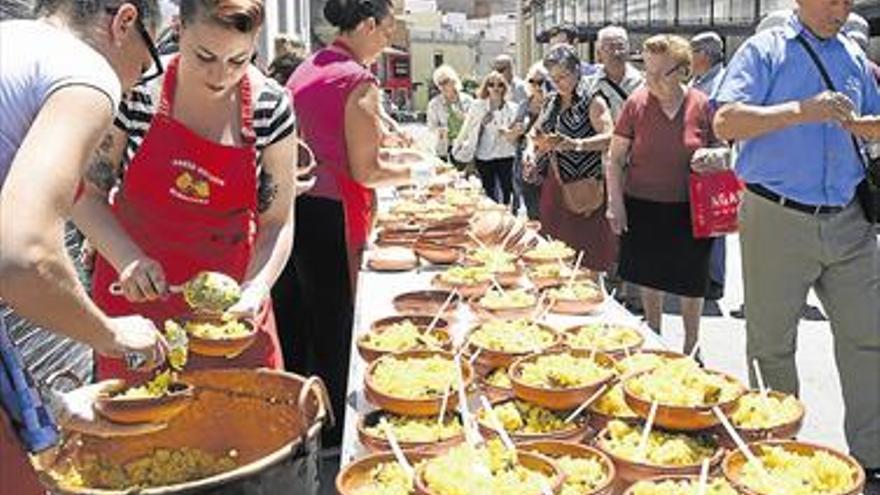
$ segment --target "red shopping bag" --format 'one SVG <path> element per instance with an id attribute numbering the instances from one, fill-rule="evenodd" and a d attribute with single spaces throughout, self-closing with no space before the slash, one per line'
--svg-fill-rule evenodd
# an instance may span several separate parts
<path id="1" fill-rule="evenodd" d="M 706 238 L 717 237 L 736 232 L 738 224 L 737 219 L 737 211 L 741 201 L 743 185 L 732 170 L 701 174 L 691 173 L 689 183 L 692 232 L 695 238 Z"/>

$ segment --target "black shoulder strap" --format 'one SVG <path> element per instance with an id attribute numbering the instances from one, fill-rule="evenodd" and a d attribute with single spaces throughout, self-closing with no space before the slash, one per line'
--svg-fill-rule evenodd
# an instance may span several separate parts
<path id="1" fill-rule="evenodd" d="M 603 79 L 621 98 L 621 99 L 625 101 L 628 99 L 629 95 L 621 86 L 609 78 L 606 75 Z"/>
<path id="2" fill-rule="evenodd" d="M 796 38 L 798 42 L 802 45 L 819 71 L 824 82 L 828 89 L 832 91 L 837 91 L 831 78 L 826 68 L 821 59 L 814 49 L 803 35 L 803 33 L 799 33 Z M 862 151 L 862 148 L 856 136 L 850 134 L 851 139 L 857 155 L 861 163 L 867 170 L 868 164 Z"/>

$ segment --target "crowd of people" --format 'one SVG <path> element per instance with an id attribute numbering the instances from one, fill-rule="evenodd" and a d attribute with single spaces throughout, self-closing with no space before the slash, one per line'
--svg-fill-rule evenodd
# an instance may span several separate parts
<path id="1" fill-rule="evenodd" d="M 323 377 L 338 417 L 343 415 L 357 278 L 373 219 L 376 188 L 410 184 L 431 171 L 388 150 L 414 144 L 383 110 L 381 86 L 370 66 L 390 44 L 396 23 L 391 1 L 327 0 L 323 14 L 339 31 L 333 42 L 309 55 L 293 40 L 279 40 L 276 59 L 265 72 L 253 63 L 263 16 L 263 0 L 180 0 L 174 28 L 161 36 L 157 0 L 40 0 L 36 19 L 0 22 L 0 101 L 4 117 L 0 123 L 0 299 L 33 323 L 86 344 L 95 350 L 97 378 L 141 379 L 164 360 L 168 348 L 159 329 L 164 320 L 187 311 L 183 299 L 168 289 L 207 269 L 227 273 L 242 286 L 242 297 L 229 312 L 255 320 L 259 341 L 236 359 L 194 358 L 191 367 L 270 367 Z M 543 232 L 585 253 L 582 262 L 642 308 L 648 326 L 660 333 L 664 296 L 679 297 L 685 331 L 684 350 L 696 355 L 704 299 L 720 297 L 725 285 L 725 238 L 694 238 L 687 181 L 691 175 L 734 169 L 746 186 L 739 216 L 749 361 L 758 360 L 769 388 L 792 393 L 800 391 L 795 360 L 797 325 L 809 289 L 814 289 L 828 313 L 846 409 L 844 430 L 853 455 L 868 469 L 868 493 L 877 493 L 880 456 L 880 250 L 875 229 L 856 195 L 866 177 L 863 143 L 880 138 L 880 105 L 875 66 L 866 58 L 867 24 L 850 16 L 851 2 L 799 0 L 797 10 L 768 17 L 725 65 L 724 39 L 710 31 L 689 39 L 673 34 L 654 35 L 634 49 L 623 26 L 607 26 L 596 33 L 596 65 L 580 59 L 576 29 L 556 28 L 543 58 L 520 78 L 511 56 L 498 56 L 472 96 L 466 93 L 455 69 L 441 65 L 432 76 L 437 92 L 427 106 L 427 127 L 436 137 L 435 154 L 481 180 L 486 196 L 541 224 Z M 107 381 L 62 396 L 56 414 L 51 413 L 0 320 L 0 492 L 31 495 L 42 491 L 24 455 L 54 448 L 61 427 L 108 436 L 138 434 L 144 430 L 105 423 L 83 411 Z M 72 219 L 96 254 L 89 293 L 83 288 L 61 242 L 66 219 Z M 325 434 L 328 445 L 340 443 L 341 427 Z M 641 69 L 629 57 L 640 52 Z M 19 16 L 4 4 L 3 15 Z"/>

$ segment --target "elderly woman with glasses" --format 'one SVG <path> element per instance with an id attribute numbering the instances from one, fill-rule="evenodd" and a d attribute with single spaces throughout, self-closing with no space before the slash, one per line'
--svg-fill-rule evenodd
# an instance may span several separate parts
<path id="1" fill-rule="evenodd" d="M 568 45 L 557 45 L 545 56 L 543 63 L 556 90 L 547 97 L 542 114 L 532 137 L 538 157 L 538 165 L 544 176 L 540 205 L 540 218 L 544 232 L 584 252 L 583 265 L 591 270 L 603 272 L 609 270 L 616 255 L 617 242 L 603 213 L 604 195 L 603 159 L 611 138 L 613 123 L 605 98 L 599 92 L 593 93 L 589 85 L 582 83 L 580 60 L 574 48 Z M 586 181 L 593 185 L 592 195 L 585 204 L 593 204 L 588 208 L 575 208 L 565 199 L 566 189 Z"/>
<path id="2" fill-rule="evenodd" d="M 527 74 L 528 92 L 528 99 L 519 105 L 513 128 L 518 136 L 517 143 L 517 158 L 514 165 L 514 181 L 520 181 L 520 189 L 528 218 L 532 220 L 539 220 L 540 216 L 539 207 L 542 178 L 537 167 L 534 145 L 529 136 L 542 112 L 547 96 L 553 89 L 547 72 L 542 62 L 536 62 L 529 70 Z M 519 206 L 514 204 L 514 214 Z"/>
<path id="3" fill-rule="evenodd" d="M 74 209 L 73 219 L 98 252 L 92 282 L 92 298 L 110 315 L 142 313 L 158 324 L 191 311 L 180 295 L 169 293 L 169 286 L 183 284 L 202 270 L 227 273 L 242 285 L 242 299 L 229 310 L 235 316 L 253 318 L 259 336 L 253 345 L 234 359 L 192 356 L 189 367 L 283 367 L 268 291 L 284 268 L 293 241 L 293 200 L 295 193 L 296 143 L 292 106 L 283 88 L 260 72 L 251 62 L 263 17 L 263 0 L 180 0 L 180 52 L 167 60 L 162 75 L 137 85 L 122 105 L 115 126 L 99 149 Z M 139 377 L 130 375 L 121 360 L 99 357 L 96 368 L 98 377 Z M 121 294 L 110 288 L 118 283 Z"/>
<path id="4" fill-rule="evenodd" d="M 436 135 L 436 155 L 454 161 L 451 155 L 452 144 L 458 136 L 473 100 L 471 96 L 462 91 L 462 84 L 456 71 L 451 66 L 443 65 L 434 70 L 433 81 L 439 92 L 429 101 L 427 109 L 427 127 Z"/>
<path id="5" fill-rule="evenodd" d="M 688 196 L 688 180 L 691 169 L 702 165 L 703 148 L 719 145 L 712 131 L 710 105 L 704 93 L 685 85 L 690 75 L 692 54 L 689 42 L 679 36 L 660 35 L 649 38 L 643 45 L 646 85 L 634 93 L 624 105 L 612 139 L 607 175 L 609 200 L 607 214 L 613 229 L 621 238 L 619 274 L 622 278 L 641 287 L 643 308 L 650 327 L 660 333 L 663 295 L 668 292 L 680 297 L 685 330 L 684 350 L 689 353 L 697 343 L 704 296 L 707 287 L 711 240 L 695 239 L 692 234 Z"/>
<path id="6" fill-rule="evenodd" d="M 485 77 L 478 91 L 477 98 L 471 106 L 457 141 L 468 140 L 476 143 L 475 154 L 475 165 L 486 195 L 497 202 L 509 205 L 512 199 L 513 190 L 512 175 L 516 148 L 515 143 L 517 135 L 513 125 L 517 109 L 516 105 L 505 97 L 510 88 L 506 79 L 500 72 L 493 71 Z"/>

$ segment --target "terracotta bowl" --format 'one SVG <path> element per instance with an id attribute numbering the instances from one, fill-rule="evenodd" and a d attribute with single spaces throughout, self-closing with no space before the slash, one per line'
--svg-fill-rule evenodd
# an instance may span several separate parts
<path id="1" fill-rule="evenodd" d="M 188 331 L 188 348 L 190 352 L 204 356 L 233 358 L 239 355 L 250 347 L 256 339 L 257 335 L 257 330 L 255 330 L 252 322 L 245 320 L 241 321 L 251 330 L 245 335 L 237 337 L 222 339 L 209 339 L 195 336 Z M 218 320 L 215 318 L 204 318 L 204 320 L 209 322 Z M 186 319 L 180 323 L 185 324 Z"/>
<path id="2" fill-rule="evenodd" d="M 541 290 L 550 287 L 559 285 L 567 281 L 565 278 L 556 276 L 539 276 L 532 270 L 527 270 L 527 276 L 530 282 L 537 288 Z M 589 270 L 580 269 L 575 276 L 575 281 L 582 281 L 591 280 L 597 283 L 598 275 Z"/>
<path id="3" fill-rule="evenodd" d="M 394 297 L 392 302 L 395 310 L 402 314 L 411 315 L 415 315 L 436 314 L 440 309 L 449 296 L 451 292 L 446 290 L 419 290 L 400 294 Z M 451 301 L 443 315 L 446 318 L 453 316 L 457 309 L 461 299 L 460 297 L 456 297 Z"/>
<path id="4" fill-rule="evenodd" d="M 662 476 L 641 480 L 640 481 L 655 483 L 661 483 L 667 481 L 690 481 L 694 483 L 698 483 L 700 478 L 699 475 L 695 476 L 685 475 L 681 475 L 677 476 Z M 631 486 L 625 490 L 622 495 L 634 495 L 634 486 Z M 710 484 L 716 477 L 709 476 L 708 480 Z"/>
<path id="5" fill-rule="evenodd" d="M 688 357 L 684 354 L 679 352 L 660 349 L 648 349 L 642 348 L 635 352 L 630 355 L 630 356 L 638 354 L 654 354 L 669 358 L 670 359 L 679 359 Z M 623 365 L 622 364 L 629 356 L 623 355 L 625 356 L 617 356 L 619 368 Z"/>
<path id="6" fill-rule="evenodd" d="M 530 305 L 522 307 L 513 307 L 491 308 L 487 307 L 480 303 L 481 296 L 473 298 L 470 302 L 470 308 L 479 319 L 497 319 L 512 320 L 532 317 L 536 311 L 537 304 L 539 299 L 538 295 L 532 291 L 526 291 L 533 296 L 534 303 Z"/>
<path id="7" fill-rule="evenodd" d="M 796 400 L 799 406 L 799 414 L 794 418 L 782 424 L 769 428 L 746 428 L 734 426 L 737 432 L 744 441 L 749 442 L 755 442 L 774 439 L 794 439 L 801 430 L 806 412 L 805 406 L 800 400 Z M 722 445 L 731 450 L 736 448 L 735 443 L 723 427 L 716 427 L 717 433 Z M 781 400 L 788 396 L 788 394 L 776 391 L 768 391 L 769 395 Z M 731 415 L 736 411 L 737 405 L 730 410 Z"/>
<path id="8" fill-rule="evenodd" d="M 394 230 L 390 229 L 384 229 L 378 232 L 375 242 L 377 246 L 383 247 L 388 246 L 411 246 L 417 241 L 419 234 L 419 228 L 408 227 Z"/>
<path id="9" fill-rule="evenodd" d="M 460 295 L 464 297 L 469 297 L 482 296 L 491 286 L 491 281 L 489 280 L 472 284 L 457 284 L 446 282 L 441 278 L 441 274 L 437 274 L 432 280 L 432 284 L 440 289 L 449 290 L 457 289 Z"/>
<path id="10" fill-rule="evenodd" d="M 541 256 L 536 256 L 530 253 L 532 251 L 527 251 L 522 254 L 521 259 L 527 264 L 532 265 L 552 263 L 558 263 L 560 259 L 564 264 L 572 264 L 571 262 L 575 260 L 575 254 L 571 254 L 560 258 L 552 257 L 554 258 L 549 258 Z"/>
<path id="11" fill-rule="evenodd" d="M 609 434 L 607 429 L 603 429 L 597 436 L 594 443 L 597 448 L 611 458 L 615 465 L 618 477 L 624 484 L 628 485 L 638 481 L 660 477 L 700 475 L 702 462 L 679 466 L 666 466 L 645 462 L 638 462 L 618 456 L 605 447 L 604 442 L 608 440 Z M 719 445 L 710 459 L 710 473 L 721 463 L 725 450 Z"/>
<path id="12" fill-rule="evenodd" d="M 746 389 L 739 381 L 732 377 L 716 371 L 707 371 L 707 372 L 723 376 L 728 380 L 739 385 L 743 390 L 733 399 L 708 406 L 697 406 L 693 407 L 665 405 L 658 403 L 655 419 L 655 425 L 672 430 L 689 431 L 705 430 L 714 427 L 719 424 L 719 420 L 712 411 L 712 407 L 717 405 L 727 416 L 735 406 L 738 398 Z M 635 378 L 643 374 L 652 372 L 649 370 L 631 375 L 624 381 L 624 398 L 631 409 L 644 419 L 648 417 L 651 407 L 651 402 L 640 397 L 630 391 L 628 385 Z"/>
<path id="13" fill-rule="evenodd" d="M 638 329 L 625 325 L 613 324 L 613 326 L 630 330 L 637 336 L 637 341 L 630 345 L 625 345 L 604 349 L 597 349 L 597 351 L 609 354 L 616 359 L 620 359 L 626 356 L 637 353 L 644 344 L 645 338 Z M 591 348 L 583 347 L 578 347 L 572 344 L 568 339 L 568 335 L 576 334 L 578 330 L 587 325 L 577 325 L 565 329 L 563 332 L 565 344 L 574 349 L 580 349 L 591 350 Z"/>
<path id="14" fill-rule="evenodd" d="M 608 384 L 616 378 L 613 372 L 604 378 L 599 379 L 592 383 L 577 387 L 569 388 L 549 388 L 532 386 L 523 382 L 520 377 L 522 366 L 526 363 L 533 361 L 539 357 L 553 354 L 570 353 L 578 357 L 589 357 L 592 352 L 566 349 L 555 349 L 533 354 L 518 359 L 510 365 L 509 372 L 515 396 L 527 402 L 533 403 L 552 410 L 562 411 L 575 409 L 587 399 L 591 397 L 602 385 Z M 601 353 L 595 353 L 594 359 L 598 363 L 613 370 L 615 366 L 613 358 Z"/>
<path id="15" fill-rule="evenodd" d="M 604 296 L 600 294 L 595 297 L 584 299 L 557 299 L 553 301 L 550 311 L 557 314 L 574 315 L 581 315 L 594 313 L 600 310 L 604 300 Z M 560 283 L 556 285 L 545 287 L 544 290 L 547 290 L 559 287 Z"/>
<path id="16" fill-rule="evenodd" d="M 478 370 L 478 377 L 477 384 L 482 393 L 492 403 L 509 399 L 514 397 L 512 388 L 505 388 L 494 385 L 487 382 L 486 379 L 495 369 L 490 368 L 486 369 Z M 475 362 L 475 367 L 478 368 L 480 367 Z"/>
<path id="17" fill-rule="evenodd" d="M 823 451 L 842 460 L 851 466 L 855 471 L 852 482 L 852 488 L 838 495 L 856 495 L 863 492 L 865 481 L 865 473 L 860 464 L 852 457 L 827 447 L 804 442 L 785 440 L 767 440 L 749 444 L 749 448 L 756 456 L 760 457 L 761 448 L 767 446 L 776 446 L 781 447 L 790 452 L 795 452 L 799 454 L 809 454 L 819 451 Z M 741 482 L 741 471 L 746 462 L 745 456 L 738 450 L 732 450 L 725 457 L 722 464 L 722 470 L 726 479 L 743 495 L 767 495 L 752 490 Z"/>
<path id="18" fill-rule="evenodd" d="M 452 360 L 454 356 L 449 352 L 425 350 L 421 351 L 411 351 L 384 356 L 371 363 L 368 367 L 364 377 L 365 385 L 364 390 L 366 398 L 377 407 L 399 415 L 418 416 L 438 416 L 442 403 L 442 396 L 420 399 L 415 399 L 393 396 L 378 390 L 373 380 L 373 375 L 376 368 L 384 359 L 399 358 L 425 358 L 437 355 Z M 463 382 L 466 389 L 470 387 L 474 380 L 474 371 L 468 360 L 461 360 Z M 455 410 L 458 400 L 458 394 L 453 388 L 447 399 L 447 411 Z"/>
<path id="19" fill-rule="evenodd" d="M 392 353 L 392 351 L 382 350 L 369 345 L 366 341 L 366 337 L 370 334 L 375 333 L 381 333 L 390 326 L 401 323 L 408 320 L 411 322 L 423 332 L 427 329 L 434 317 L 422 315 L 415 315 L 411 316 L 394 316 L 380 319 L 374 322 L 371 326 L 369 332 L 359 335 L 357 341 L 357 349 L 362 358 L 367 362 L 371 362 L 386 354 Z M 440 342 L 440 348 L 446 351 L 452 351 L 453 347 L 453 343 L 452 336 L 449 330 L 450 325 L 446 319 L 439 318 L 432 331 L 432 335 L 436 337 Z M 416 349 L 427 348 L 424 344 Z"/>
<path id="20" fill-rule="evenodd" d="M 544 456 L 533 452 L 527 452 L 517 450 L 517 457 L 520 464 L 529 469 L 542 472 L 552 480 L 549 484 L 550 491 L 553 493 L 558 493 L 564 481 L 564 476 L 561 470 L 556 463 Z M 416 487 L 416 493 L 419 495 L 436 495 L 436 493 L 430 490 L 424 479 L 425 464 L 416 469 L 415 483 Z M 539 491 L 533 495 L 542 495 Z"/>
<path id="21" fill-rule="evenodd" d="M 395 456 L 389 452 L 368 455 L 353 462 L 342 468 L 338 474 L 335 481 L 337 493 L 341 495 L 355 495 L 370 483 L 370 473 L 376 467 L 384 463 L 396 462 Z M 413 464 L 429 458 L 430 454 L 414 451 L 405 451 L 404 453 L 408 461 Z"/>
<path id="22" fill-rule="evenodd" d="M 415 254 L 411 249 L 401 246 L 389 246 L 375 249 L 366 253 L 368 268 L 378 272 L 395 272 L 408 271 L 416 268 L 419 264 L 418 259 Z"/>
<path id="23" fill-rule="evenodd" d="M 576 443 L 589 441 L 589 427 L 587 415 L 583 413 L 575 419 L 573 427 L 569 429 L 559 431 L 544 433 L 529 433 L 508 431 L 510 438 L 517 444 L 528 442 L 550 440 L 572 442 Z M 480 418 L 478 414 L 484 408 L 480 407 L 476 416 L 478 428 L 481 435 L 485 438 L 493 438 L 497 436 L 497 432 L 493 427 L 491 423 Z M 511 398 L 492 402 L 493 407 L 502 405 L 517 399 Z"/>
<path id="24" fill-rule="evenodd" d="M 96 412 L 111 422 L 123 424 L 156 423 L 164 423 L 181 412 L 192 403 L 194 396 L 194 386 L 183 382 L 174 382 L 170 385 L 168 393 L 160 397 L 142 398 L 129 398 L 115 397 L 111 395 L 105 395 L 98 397 L 94 404 Z"/>
<path id="25" fill-rule="evenodd" d="M 479 350 L 479 355 L 476 360 L 479 365 L 488 368 L 495 368 L 508 366 L 516 360 L 527 355 L 555 347 L 561 343 L 561 335 L 553 328 L 545 324 L 536 322 L 535 324 L 544 330 L 551 332 L 554 336 L 554 340 L 552 344 L 543 349 L 535 349 L 530 351 L 520 352 L 509 352 L 491 349 L 475 344 L 470 341 L 470 336 L 482 326 L 480 324 L 473 326 L 468 332 L 464 340 L 467 346 L 467 351 L 471 356 Z"/>
<path id="26" fill-rule="evenodd" d="M 461 259 L 464 249 L 458 246 L 449 245 L 442 243 L 421 239 L 414 244 L 414 249 L 417 255 L 433 264 L 446 265 L 456 263 Z"/>
<path id="27" fill-rule="evenodd" d="M 385 438 L 374 435 L 367 431 L 367 428 L 376 426 L 385 411 L 379 410 L 375 410 L 366 414 L 359 416 L 357 424 L 358 437 L 360 442 L 371 452 L 390 452 L 391 448 L 390 444 Z M 404 450 L 436 454 L 446 451 L 451 447 L 462 443 L 465 439 L 463 431 L 460 434 L 444 439 L 437 441 L 424 443 L 399 441 L 400 446 Z M 450 413 L 450 417 L 458 417 L 458 412 Z"/>
<path id="28" fill-rule="evenodd" d="M 579 493 L 579 495 L 609 495 L 613 493 L 616 470 L 614 464 L 609 457 L 597 449 L 578 443 L 553 440 L 540 440 L 521 444 L 520 448 L 524 451 L 538 453 L 555 460 L 559 458 L 567 456 L 580 459 L 596 459 L 604 468 L 608 478 L 592 491 Z"/>

